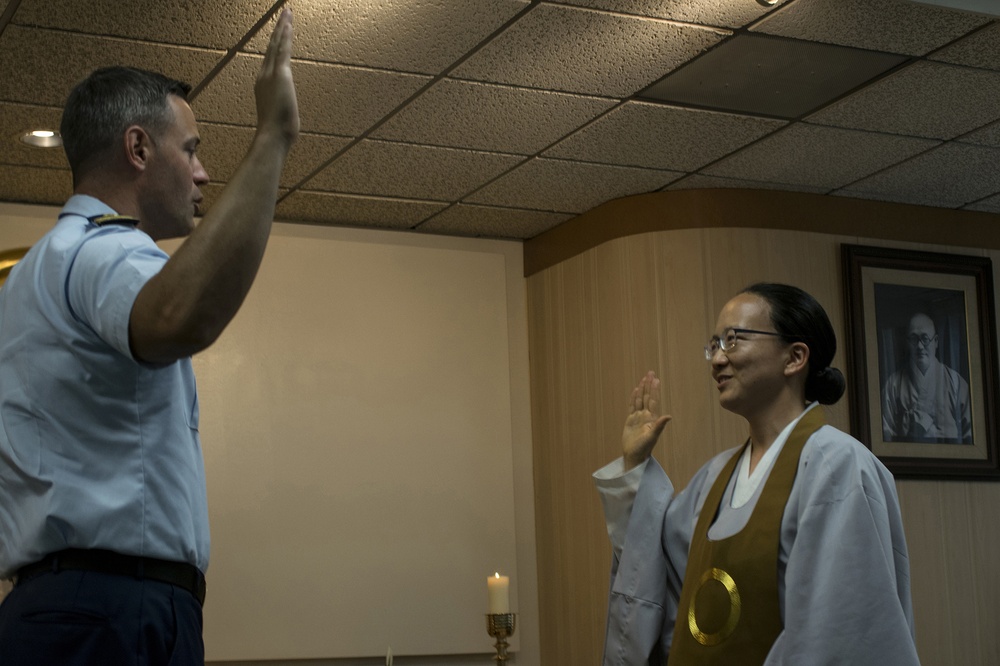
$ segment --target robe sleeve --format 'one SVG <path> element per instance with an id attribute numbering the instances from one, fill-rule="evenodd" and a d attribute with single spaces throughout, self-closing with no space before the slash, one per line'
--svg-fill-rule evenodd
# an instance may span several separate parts
<path id="1" fill-rule="evenodd" d="M 658 666 L 666 663 L 665 647 L 661 646 L 664 629 L 664 606 L 666 595 L 666 555 L 661 547 L 661 532 L 665 513 L 673 495 L 673 486 L 660 465 L 651 457 L 643 470 L 638 490 L 631 502 L 631 510 L 625 513 L 626 525 L 621 552 L 616 546 L 613 556 L 603 666 Z M 613 523 L 623 517 L 622 500 L 606 492 L 606 483 L 602 484 L 595 476 L 604 508 L 610 536 L 615 540 Z"/>
<path id="2" fill-rule="evenodd" d="M 641 483 L 642 476 L 649 461 L 647 460 L 628 471 L 624 471 L 623 458 L 619 458 L 592 474 L 595 484 L 599 491 L 605 516 L 607 530 L 615 558 L 620 557 L 623 550 L 633 503 Z"/>
<path id="3" fill-rule="evenodd" d="M 791 537 L 784 577 L 784 629 L 769 653 L 765 666 L 842 663 L 854 666 L 907 666 L 919 664 L 914 641 L 908 558 L 893 477 L 861 444 L 846 436 L 828 446 L 815 448 L 808 458 L 800 462 L 797 493 L 786 508 L 783 541 Z"/>
<path id="4" fill-rule="evenodd" d="M 969 443 L 973 442 L 972 429 L 972 422 L 970 402 L 970 392 L 968 384 L 957 372 L 949 369 L 952 380 L 952 392 L 954 404 L 954 410 L 956 417 L 958 442 Z"/>
<path id="5" fill-rule="evenodd" d="M 606 466 L 595 475 L 614 549 L 603 666 L 662 666 L 667 660 L 691 538 L 705 494 L 734 449 L 711 460 L 693 477 L 687 488 L 675 496 L 673 484 L 655 458 L 649 458 L 634 495 L 609 491 L 608 472 L 613 466 Z M 625 537 L 620 549 L 616 543 L 623 532 Z M 623 517 L 626 522 L 623 530 L 620 522 Z"/>
<path id="6" fill-rule="evenodd" d="M 889 379 L 883 389 L 881 402 L 882 412 L 882 419 L 883 439 L 886 441 L 892 441 L 897 434 L 896 429 L 899 422 L 899 417 L 897 411 L 899 387 L 899 374 L 894 374 Z"/>

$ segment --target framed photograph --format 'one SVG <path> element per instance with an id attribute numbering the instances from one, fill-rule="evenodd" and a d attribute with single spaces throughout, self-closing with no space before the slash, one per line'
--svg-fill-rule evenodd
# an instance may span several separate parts
<path id="1" fill-rule="evenodd" d="M 842 248 L 847 336 L 849 406 L 852 434 L 870 448 L 898 478 L 975 479 L 1000 480 L 1000 465 L 997 423 L 998 382 L 996 316 L 991 262 L 989 258 L 844 244 Z"/>

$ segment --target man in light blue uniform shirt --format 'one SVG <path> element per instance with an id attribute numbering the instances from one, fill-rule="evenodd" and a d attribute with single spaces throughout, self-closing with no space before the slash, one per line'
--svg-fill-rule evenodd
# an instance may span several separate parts
<path id="1" fill-rule="evenodd" d="M 193 221 L 208 177 L 197 156 L 198 134 L 185 85 L 154 73 L 121 67 L 95 71 L 72 91 L 63 114 L 62 131 L 75 189 L 55 224 L 14 269 L 0 292 L 0 577 L 12 577 L 16 585 L 0 606 L 0 664 L 188 664 L 204 662 L 201 613 L 209 555 L 209 533 L 204 468 L 198 433 L 198 400 L 190 357 L 213 343 L 236 313 L 254 280 L 270 231 L 281 168 L 298 131 L 298 113 L 291 73 L 291 13 L 285 10 L 275 28 L 256 85 L 258 129 L 245 160 L 196 229 Z M 158 239 L 189 236 L 171 258 L 156 246 Z"/>
<path id="2" fill-rule="evenodd" d="M 12 498 L 0 506 L 5 538 L 0 547 L 7 574 L 64 548 L 106 548 L 163 559 L 190 562 L 203 572 L 207 568 L 209 544 L 204 472 L 198 434 L 198 402 L 190 358 L 159 366 L 137 362 L 129 345 L 130 308 L 139 290 L 169 259 L 148 236 L 127 224 L 112 222 L 99 227 L 88 218 L 116 213 L 96 198 L 75 194 L 66 204 L 54 229 L 36 244 L 0 294 L 0 416 L 3 420 L 2 492 Z"/>

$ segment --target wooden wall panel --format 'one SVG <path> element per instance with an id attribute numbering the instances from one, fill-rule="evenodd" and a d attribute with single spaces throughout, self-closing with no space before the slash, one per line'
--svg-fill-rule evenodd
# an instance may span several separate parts
<path id="1" fill-rule="evenodd" d="M 604 242 L 528 277 L 529 346 L 531 355 L 533 443 L 534 448 L 542 663 L 546 666 L 599 664 L 603 644 L 610 551 L 599 500 L 590 477 L 595 470 L 620 454 L 619 441 L 627 393 L 646 369 L 655 369 L 663 379 L 664 410 L 674 416 L 655 453 L 680 489 L 711 454 L 737 444 L 747 435 L 742 420 L 720 409 L 701 350 L 722 305 L 743 286 L 758 280 L 789 282 L 805 288 L 826 306 L 842 346 L 845 337 L 839 246 L 843 241 L 987 255 L 1000 262 L 999 251 L 867 239 L 854 235 L 738 227 L 730 228 L 688 228 L 645 232 Z M 897 481 L 909 546 L 918 647 L 924 664 L 974 666 L 1000 663 L 1000 639 L 994 625 L 1000 614 L 1000 577 L 994 564 L 1000 548 L 1000 528 L 992 512 L 1000 503 L 1000 484 L 963 482 Z M 830 423 L 848 430 L 847 398 L 827 411 Z M 841 347 L 833 363 L 846 372 L 846 354 Z"/>

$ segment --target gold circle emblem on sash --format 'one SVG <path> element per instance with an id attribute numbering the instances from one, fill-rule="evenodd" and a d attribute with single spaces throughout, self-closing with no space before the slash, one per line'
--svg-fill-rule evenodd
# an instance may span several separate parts
<path id="1" fill-rule="evenodd" d="M 711 568 L 702 575 L 697 589 L 691 600 L 688 611 L 688 624 L 691 635 L 699 643 L 706 646 L 718 645 L 732 634 L 739 620 L 741 609 L 740 595 L 734 580 L 727 572 L 717 568 Z"/>

